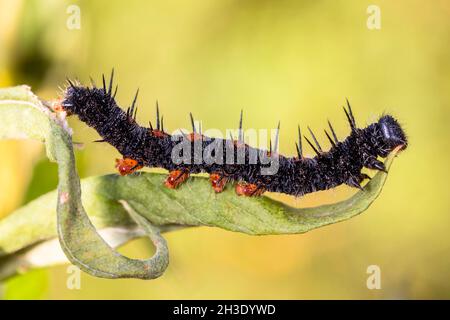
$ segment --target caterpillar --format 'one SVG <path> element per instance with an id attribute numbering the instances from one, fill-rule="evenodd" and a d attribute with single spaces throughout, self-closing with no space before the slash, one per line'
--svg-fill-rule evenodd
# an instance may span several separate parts
<path id="1" fill-rule="evenodd" d="M 326 190 L 343 184 L 361 189 L 361 183 L 370 177 L 361 170 L 365 168 L 386 171 L 384 164 L 378 158 L 385 158 L 393 150 L 398 147 L 402 150 L 407 147 L 407 138 L 401 126 L 393 116 L 384 113 L 377 121 L 364 128 L 358 128 L 350 104 L 347 99 L 347 108 L 343 108 L 351 130 L 350 135 L 340 142 L 332 125 L 328 120 L 329 132 L 324 130 L 332 148 L 325 152 L 308 126 L 313 142 L 305 136 L 303 137 L 317 155 L 313 157 L 304 157 L 301 130 L 298 126 L 297 156 L 291 157 L 277 154 L 277 147 L 266 150 L 258 149 L 246 144 L 242 134 L 242 111 L 239 123 L 239 137 L 235 139 L 209 138 L 196 129 L 192 115 L 191 119 L 193 130 L 189 135 L 184 133 L 171 135 L 165 131 L 163 119 L 159 114 L 159 108 L 157 104 L 156 127 L 149 121 L 149 127 L 140 126 L 136 121 L 138 90 L 129 108 L 125 111 L 120 108 L 115 100 L 117 85 L 113 93 L 114 69 L 107 87 L 103 74 L 103 86 L 97 87 L 93 81 L 91 86 L 82 86 L 69 80 L 61 102 L 60 107 L 69 114 L 75 114 L 82 121 L 96 130 L 102 139 L 96 142 L 107 142 L 118 150 L 122 155 L 123 159 L 116 159 L 116 167 L 121 175 L 130 174 L 144 167 L 159 167 L 170 171 L 164 185 L 173 189 L 181 185 L 193 173 L 208 173 L 210 182 L 215 192 L 221 193 L 228 182 L 236 182 L 235 190 L 238 195 L 251 196 L 258 196 L 267 191 L 299 196 L 321 190 Z M 187 155 L 182 152 L 185 161 L 174 161 L 173 156 L 180 147 L 180 143 L 197 151 Z M 267 159 L 277 159 L 277 171 L 271 174 L 262 174 L 263 170 L 267 168 Z M 195 156 L 208 152 L 216 161 L 197 160 Z M 275 145 L 278 143 L 278 127 Z"/>

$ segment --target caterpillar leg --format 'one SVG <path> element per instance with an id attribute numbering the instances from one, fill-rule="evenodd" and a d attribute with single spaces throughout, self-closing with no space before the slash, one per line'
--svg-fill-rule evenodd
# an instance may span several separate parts
<path id="1" fill-rule="evenodd" d="M 142 168 L 143 166 L 139 164 L 136 160 L 129 158 L 124 158 L 122 159 L 116 159 L 116 163 L 115 168 L 118 169 L 120 175 L 123 176 L 130 174 Z"/>
<path id="2" fill-rule="evenodd" d="M 222 175 L 214 173 L 210 175 L 209 179 L 211 183 L 213 190 L 217 193 L 219 193 L 223 191 L 225 186 L 227 182 L 227 178 L 224 176 L 220 176 Z"/>
<path id="3" fill-rule="evenodd" d="M 252 197 L 253 196 L 259 196 L 263 194 L 266 190 L 263 188 L 254 184 L 252 184 L 244 182 L 239 182 L 241 183 L 236 184 L 235 190 L 238 196 L 242 196 L 240 195 Z"/>
<path id="4" fill-rule="evenodd" d="M 351 187 L 357 188 L 358 189 L 363 190 L 362 186 L 360 185 L 360 181 L 358 180 L 361 180 L 354 177 L 352 177 L 348 180 L 347 180 L 346 184 Z"/>
<path id="5" fill-rule="evenodd" d="M 386 173 L 387 173 L 387 171 L 383 162 L 380 161 L 373 157 L 371 158 L 370 158 L 364 166 L 369 169 L 372 169 L 382 171 Z"/>
<path id="6" fill-rule="evenodd" d="M 359 177 L 352 177 L 348 180 L 346 184 L 352 187 L 359 188 L 357 189 L 363 190 L 363 188 L 361 185 L 362 182 L 367 179 L 371 180 L 371 177 L 364 173 L 360 173 Z"/>
<path id="7" fill-rule="evenodd" d="M 174 170 L 169 172 L 169 176 L 167 178 L 165 182 L 165 186 L 170 189 L 175 189 L 182 183 L 187 180 L 189 176 L 189 172 L 181 170 Z"/>

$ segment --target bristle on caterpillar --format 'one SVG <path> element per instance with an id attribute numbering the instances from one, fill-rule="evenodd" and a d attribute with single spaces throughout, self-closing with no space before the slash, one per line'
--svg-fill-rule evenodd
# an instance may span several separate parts
<path id="1" fill-rule="evenodd" d="M 192 174 L 204 172 L 210 174 L 211 185 L 215 192 L 220 193 L 229 181 L 237 182 L 235 189 L 238 195 L 257 196 L 267 191 L 299 196 L 309 193 L 332 188 L 342 184 L 361 189 L 361 182 L 370 177 L 360 171 L 364 168 L 386 171 L 384 164 L 379 158 L 384 158 L 397 147 L 407 148 L 407 139 L 405 133 L 395 118 L 389 115 L 382 115 L 378 121 L 363 128 L 358 128 L 349 101 L 343 109 L 351 130 L 350 135 L 340 142 L 330 121 L 328 121 L 329 130 L 324 132 L 332 147 L 325 152 L 312 130 L 308 127 L 311 138 L 303 137 L 299 125 L 298 129 L 297 156 L 289 157 L 278 154 L 278 138 L 280 126 L 278 126 L 276 138 L 267 152 L 247 145 L 243 137 L 243 115 L 242 110 L 239 121 L 239 133 L 236 140 L 232 135 L 230 139 L 210 138 L 204 136 L 200 128 L 196 128 L 191 114 L 192 133 L 172 136 L 164 130 L 163 120 L 157 102 L 155 127 L 149 121 L 149 128 L 141 126 L 136 122 L 138 90 L 126 111 L 122 110 L 115 101 L 116 88 L 113 93 L 113 72 L 108 85 L 103 75 L 103 86 L 99 88 L 93 84 L 89 87 L 74 84 L 69 80 L 61 106 L 69 114 L 75 114 L 82 121 L 97 131 L 101 137 L 99 141 L 111 144 L 123 155 L 123 159 L 117 160 L 116 167 L 121 175 L 129 174 L 143 167 L 159 167 L 170 171 L 165 185 L 170 188 L 177 188 Z M 175 163 L 171 157 L 176 146 L 183 139 L 187 140 L 193 148 L 199 145 L 201 154 L 210 148 L 212 143 L 220 143 L 223 152 L 222 161 L 211 163 L 204 161 L 196 162 L 194 152 L 187 163 Z M 278 169 L 274 174 L 266 175 L 261 173 L 266 166 L 259 158 L 253 163 L 228 163 L 225 158 L 225 153 L 231 147 L 233 159 L 237 159 L 239 152 L 247 160 L 254 154 L 264 154 L 269 157 L 278 156 Z M 316 154 L 313 158 L 304 157 L 302 139 L 306 140 Z"/>

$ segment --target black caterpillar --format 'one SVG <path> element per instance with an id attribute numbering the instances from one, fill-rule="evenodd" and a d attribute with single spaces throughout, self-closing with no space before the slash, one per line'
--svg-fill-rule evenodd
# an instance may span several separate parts
<path id="1" fill-rule="evenodd" d="M 317 191 L 329 189 L 342 184 L 346 184 L 361 189 L 361 182 L 371 177 L 361 172 L 363 167 L 385 171 L 385 166 L 377 157 L 385 158 L 392 150 L 398 147 L 405 149 L 407 145 L 407 138 L 399 123 L 391 115 L 384 115 L 376 122 L 362 129 L 357 128 L 350 104 L 344 110 L 351 128 L 351 133 L 345 140 L 339 141 L 330 122 L 328 122 L 331 135 L 325 130 L 326 135 L 331 144 L 330 151 L 323 151 L 309 127 L 315 145 L 305 138 L 317 155 L 311 159 L 303 156 L 301 135 L 299 126 L 299 140 L 296 146 L 298 155 L 294 157 L 285 157 L 274 152 L 257 149 L 245 144 L 241 133 L 238 140 L 228 139 L 209 138 L 196 131 L 192 117 L 193 133 L 172 136 L 164 131 L 163 119 L 159 117 L 159 109 L 157 108 L 156 129 L 150 124 L 149 128 L 139 126 L 135 121 L 137 109 L 136 105 L 137 93 L 131 105 L 125 113 L 116 103 L 115 96 L 117 90 L 113 93 L 113 72 L 107 89 L 104 75 L 103 87 L 98 89 L 93 82 L 91 87 L 76 85 L 68 79 L 69 84 L 65 92 L 61 107 L 70 114 L 76 114 L 79 119 L 95 129 L 102 138 L 101 142 L 106 142 L 112 145 L 123 155 L 123 159 L 117 160 L 116 166 L 122 175 L 131 173 L 143 167 L 159 167 L 169 170 L 169 175 L 165 183 L 168 188 L 175 188 L 188 178 L 189 174 L 205 172 L 210 174 L 210 180 L 215 191 L 221 193 L 227 181 L 237 181 L 236 192 L 240 195 L 259 195 L 266 191 L 283 193 L 298 196 Z M 215 149 L 211 154 L 224 161 L 215 163 L 195 162 L 195 151 L 187 158 L 191 161 L 176 164 L 172 159 L 172 153 L 181 140 L 203 154 L 215 143 L 222 149 Z M 270 175 L 261 174 L 263 168 L 267 168 L 267 162 L 263 163 L 262 158 L 277 156 L 278 162 L 278 171 Z M 231 164 L 226 161 L 225 153 L 232 150 Z M 238 155 L 245 156 L 245 164 L 236 163 Z M 239 126 L 242 133 L 242 112 Z M 255 161 L 254 154 L 259 155 Z"/>

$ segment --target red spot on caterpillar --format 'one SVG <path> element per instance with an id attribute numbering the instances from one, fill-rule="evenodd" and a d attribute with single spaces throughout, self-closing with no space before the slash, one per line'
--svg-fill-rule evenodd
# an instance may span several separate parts
<path id="1" fill-rule="evenodd" d="M 162 138 L 167 137 L 168 135 L 168 134 L 160 130 L 150 130 L 151 135 L 155 137 Z"/>
<path id="2" fill-rule="evenodd" d="M 63 99 L 61 98 L 57 98 L 59 99 L 52 100 L 50 103 L 50 107 L 54 112 L 59 113 L 57 112 L 62 112 L 67 111 L 63 108 L 62 103 Z M 69 116 L 69 113 L 68 114 Z"/>
<path id="3" fill-rule="evenodd" d="M 187 136 L 187 138 L 188 140 L 192 142 L 192 141 L 196 141 L 204 139 L 202 138 L 204 137 L 200 134 L 195 132 L 192 133 Z"/>
<path id="4" fill-rule="evenodd" d="M 189 175 L 189 173 L 185 171 L 179 170 L 174 170 L 169 172 L 169 176 L 167 178 L 164 185 L 170 189 L 175 189 L 182 183 L 188 179 Z"/>
<path id="5" fill-rule="evenodd" d="M 120 175 L 124 176 L 132 173 L 142 168 L 143 166 L 139 164 L 136 160 L 129 158 L 125 158 L 123 159 L 116 159 L 116 163 L 115 168 L 119 170 Z"/>
<path id="6" fill-rule="evenodd" d="M 235 190 L 238 196 L 250 196 L 248 197 L 254 196 L 258 196 L 262 195 L 265 191 L 265 189 L 254 184 L 247 183 L 243 182 L 236 184 Z"/>
<path id="7" fill-rule="evenodd" d="M 268 150 L 266 154 L 267 154 L 267 157 L 276 157 L 280 156 L 277 152 L 273 152 Z"/>
<path id="8" fill-rule="evenodd" d="M 225 186 L 227 182 L 227 178 L 224 177 L 216 173 L 212 173 L 209 178 L 209 179 L 211 183 L 212 187 L 216 193 L 219 193 L 223 191 Z"/>

